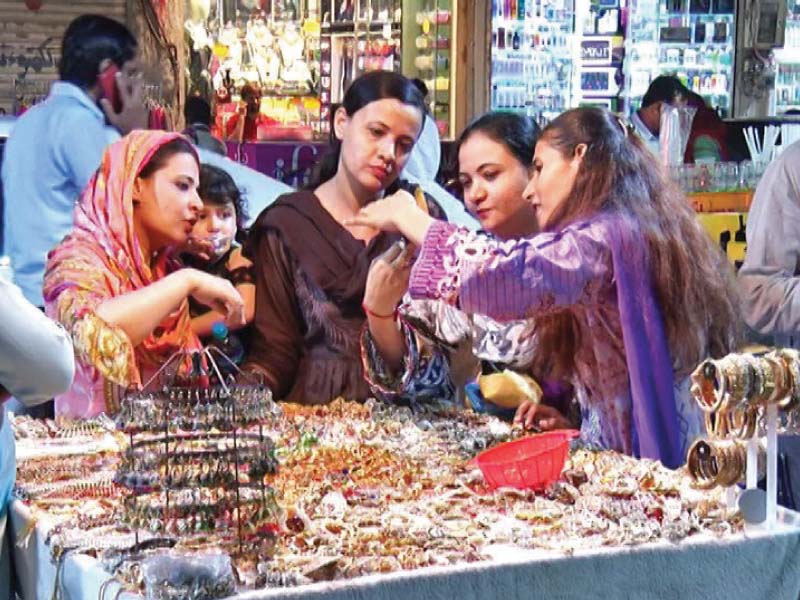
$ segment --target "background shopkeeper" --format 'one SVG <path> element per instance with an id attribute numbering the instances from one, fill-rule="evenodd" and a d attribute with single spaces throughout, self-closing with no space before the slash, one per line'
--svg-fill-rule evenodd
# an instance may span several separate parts
<path id="1" fill-rule="evenodd" d="M 278 122 L 261 113 L 261 94 L 256 86 L 249 84 L 245 84 L 240 91 L 241 104 L 237 113 L 230 118 L 226 126 L 226 138 L 242 142 L 249 142 L 258 140 L 258 125 L 274 125 Z"/>

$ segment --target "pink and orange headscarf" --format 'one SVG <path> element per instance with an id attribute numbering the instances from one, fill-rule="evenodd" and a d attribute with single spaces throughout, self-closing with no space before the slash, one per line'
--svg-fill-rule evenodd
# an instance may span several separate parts
<path id="1" fill-rule="evenodd" d="M 135 131 L 107 148 L 100 167 L 83 192 L 75 209 L 73 230 L 49 253 L 43 291 L 47 313 L 66 327 L 72 336 L 78 362 L 75 381 L 71 390 L 56 402 L 57 413 L 85 418 L 114 408 L 105 404 L 109 396 L 108 381 L 123 386 L 141 386 L 144 374 L 151 374 L 178 349 L 199 349 L 202 345 L 192 330 L 186 301 L 149 336 L 134 348 L 123 331 L 104 322 L 95 313 L 96 307 L 105 300 L 143 288 L 164 277 L 171 269 L 170 251 L 166 250 L 150 260 L 142 254 L 134 223 L 133 190 L 136 177 L 160 147 L 182 136 L 178 134 L 150 131 Z"/>

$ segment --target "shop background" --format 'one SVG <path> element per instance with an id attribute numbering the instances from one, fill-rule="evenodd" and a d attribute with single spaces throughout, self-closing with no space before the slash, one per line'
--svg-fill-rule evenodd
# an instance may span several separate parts
<path id="1" fill-rule="evenodd" d="M 51 83 L 57 79 L 61 40 L 67 25 L 77 16 L 90 13 L 100 14 L 116 19 L 130 27 L 139 41 L 144 80 L 153 86 L 152 100 L 167 108 L 176 127 L 182 125 L 178 108 L 182 103 L 183 94 L 182 59 L 184 50 L 182 28 L 184 17 L 183 2 L 154 0 L 1 0 L 0 5 L 0 114 L 13 115 L 22 107 L 34 104 L 46 96 Z"/>
<path id="2" fill-rule="evenodd" d="M 51 82 L 58 78 L 57 67 L 60 54 L 61 37 L 68 23 L 80 14 L 91 13 L 102 14 L 126 22 L 126 0 L 6 0 L 0 2 L 0 113 L 12 114 L 17 103 L 35 100 L 37 96 L 46 94 Z"/>

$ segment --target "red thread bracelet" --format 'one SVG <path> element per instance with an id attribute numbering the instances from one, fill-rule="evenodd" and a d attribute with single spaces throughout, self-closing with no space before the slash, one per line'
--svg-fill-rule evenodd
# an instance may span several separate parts
<path id="1" fill-rule="evenodd" d="M 382 319 L 396 319 L 398 312 L 397 307 L 391 314 L 387 315 L 379 314 L 374 312 L 367 307 L 363 301 L 361 307 L 367 315 L 375 318 Z"/>

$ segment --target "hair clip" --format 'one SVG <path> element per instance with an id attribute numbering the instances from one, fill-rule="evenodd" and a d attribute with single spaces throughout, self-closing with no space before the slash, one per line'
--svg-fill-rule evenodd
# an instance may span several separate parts
<path id="1" fill-rule="evenodd" d="M 621 116 L 617 115 L 616 118 L 617 122 L 619 125 L 623 133 L 624 137 L 628 138 L 629 129 L 628 125 L 625 122 Z"/>

